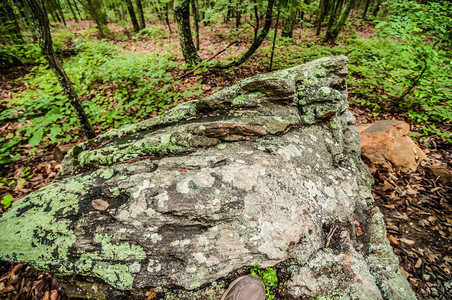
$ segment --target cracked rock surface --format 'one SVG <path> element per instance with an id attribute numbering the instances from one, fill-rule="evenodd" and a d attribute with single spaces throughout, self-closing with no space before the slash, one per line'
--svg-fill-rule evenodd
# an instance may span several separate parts
<path id="1" fill-rule="evenodd" d="M 265 267 L 278 265 L 285 275 L 281 280 L 279 294 L 287 300 L 321 296 L 348 299 L 416 299 L 398 267 L 398 262 L 388 242 L 382 217 L 370 194 L 371 178 L 360 157 L 360 138 L 348 108 L 345 78 L 347 74 L 346 56 L 319 59 L 304 65 L 247 79 L 206 98 L 185 103 L 159 117 L 111 131 L 76 147 L 66 156 L 61 173 L 63 179 L 39 190 L 16 202 L 12 208 L 0 217 L 0 259 L 30 264 L 40 269 L 48 270 L 67 283 L 67 292 L 78 297 L 100 297 L 117 293 L 156 291 L 170 299 L 174 290 L 182 291 L 187 299 L 206 299 L 210 285 L 240 269 L 258 264 Z M 225 290 L 221 286 L 213 293 Z"/>

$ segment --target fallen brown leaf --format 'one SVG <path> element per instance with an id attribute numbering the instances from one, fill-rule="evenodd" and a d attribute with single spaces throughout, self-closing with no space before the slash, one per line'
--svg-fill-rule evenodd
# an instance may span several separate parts
<path id="1" fill-rule="evenodd" d="M 396 246 L 398 245 L 398 241 L 397 238 L 390 234 L 388 234 L 387 237 L 389 241 L 392 246 Z"/>

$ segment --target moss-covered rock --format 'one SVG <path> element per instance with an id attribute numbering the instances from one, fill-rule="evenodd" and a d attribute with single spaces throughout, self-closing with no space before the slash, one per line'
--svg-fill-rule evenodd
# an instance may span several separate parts
<path id="1" fill-rule="evenodd" d="M 182 104 L 159 117 L 111 131 L 74 148 L 65 159 L 62 174 L 67 177 L 27 196 L 0 217 L 0 259 L 31 264 L 38 268 L 52 272 L 67 285 L 67 292 L 78 297 L 105 298 L 138 297 L 146 291 L 156 293 L 164 299 L 207 299 L 220 296 L 234 274 L 242 274 L 252 265 L 275 266 L 280 273 L 279 293 L 291 298 L 334 299 L 415 299 L 414 294 L 397 267 L 397 261 L 385 237 L 385 227 L 370 195 L 370 177 L 360 158 L 359 136 L 346 105 L 346 57 L 331 57 L 317 60 L 308 64 L 247 79 L 206 98 Z M 356 233 L 356 221 L 364 227 L 365 235 Z"/>

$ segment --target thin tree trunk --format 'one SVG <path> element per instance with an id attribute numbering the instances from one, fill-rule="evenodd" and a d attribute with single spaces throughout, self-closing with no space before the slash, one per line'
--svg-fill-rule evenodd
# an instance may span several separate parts
<path id="1" fill-rule="evenodd" d="M 78 19 L 76 15 L 72 5 L 70 1 L 71 0 L 66 0 L 67 3 L 73 16 L 75 21 L 78 22 Z"/>
<path id="2" fill-rule="evenodd" d="M 42 4 L 45 10 L 50 13 L 51 16 L 54 22 L 62 23 L 62 21 L 55 7 L 53 0 L 50 0 L 46 1 L 42 0 Z"/>
<path id="3" fill-rule="evenodd" d="M 320 6 L 319 13 L 317 21 L 317 28 L 316 35 L 318 36 L 320 33 L 321 29 L 321 25 L 324 19 L 329 8 L 329 0 L 321 0 Z"/>
<path id="4" fill-rule="evenodd" d="M 105 34 L 103 28 L 104 24 L 102 19 L 99 13 L 97 8 L 94 4 L 92 0 L 86 0 L 86 8 L 91 16 L 94 20 L 100 36 L 101 38 L 105 38 Z"/>
<path id="5" fill-rule="evenodd" d="M 200 20 L 199 19 L 199 15 L 198 6 L 199 4 L 197 0 L 191 0 L 192 10 L 194 16 L 193 20 L 194 20 L 195 41 L 195 44 L 196 50 L 199 50 L 199 24 Z"/>
<path id="6" fill-rule="evenodd" d="M 330 29 L 332 30 L 328 30 L 325 37 L 325 42 L 332 41 L 333 41 L 337 38 L 340 31 L 343 27 L 350 13 L 350 12 L 354 5 L 356 0 L 349 0 L 339 19 L 335 25 Z"/>
<path id="7" fill-rule="evenodd" d="M 236 28 L 239 28 L 241 23 L 241 0 L 237 0 L 236 5 L 236 10 L 235 8 L 236 14 L 236 25 L 235 23 Z"/>
<path id="8" fill-rule="evenodd" d="M 125 0 L 127 7 L 131 20 L 133 27 L 135 32 L 139 32 L 140 28 L 138 24 L 138 23 L 134 9 L 133 5 L 131 0 Z"/>
<path id="9" fill-rule="evenodd" d="M 366 0 L 365 6 L 364 9 L 362 16 L 362 19 L 365 20 L 366 20 L 368 10 L 370 2 L 372 1 L 370 0 Z"/>
<path id="10" fill-rule="evenodd" d="M 172 33 L 172 31 L 169 19 L 169 3 L 167 2 L 165 6 L 165 21 L 170 33 L 171 35 Z"/>
<path id="11" fill-rule="evenodd" d="M 81 15 L 81 13 L 76 1 L 74 0 L 73 0 L 74 8 L 75 6 L 75 11 L 78 13 L 79 17 L 80 20 L 84 20 L 83 19 Z M 68 0 L 69 2 L 72 0 Z"/>
<path id="12" fill-rule="evenodd" d="M 271 73 L 273 64 L 274 51 L 276 43 L 277 33 L 278 29 L 278 25 L 280 16 L 280 11 L 281 11 L 280 7 L 278 7 L 277 20 L 276 18 L 275 30 L 273 40 L 271 55 L 270 62 L 269 70 Z"/>
<path id="13" fill-rule="evenodd" d="M 58 10 L 58 12 L 59 12 L 64 25 L 66 26 L 66 22 L 62 8 L 59 0 L 55 0 L 56 6 Z"/>
<path id="14" fill-rule="evenodd" d="M 247 51 L 240 57 L 236 59 L 229 63 L 224 64 L 219 62 L 209 67 L 212 69 L 226 69 L 237 66 L 241 64 L 251 57 L 254 53 L 260 46 L 266 37 L 271 26 L 272 22 L 272 13 L 275 0 L 268 0 L 268 4 L 265 17 L 265 22 L 261 32 L 258 37 L 253 43 Z"/>
<path id="15" fill-rule="evenodd" d="M 332 29 L 335 25 L 337 22 L 341 12 L 344 0 L 332 0 L 333 2 L 329 9 L 329 18 L 327 26 L 327 33 L 332 30 Z"/>
<path id="16" fill-rule="evenodd" d="M 37 41 L 37 37 L 35 32 L 30 28 L 32 28 L 31 17 L 28 10 L 27 11 L 26 6 L 23 0 L 17 0 L 16 4 L 18 8 L 20 15 L 20 20 L 22 24 L 22 25 L 27 31 L 31 32 L 33 41 L 35 42 Z"/>
<path id="17" fill-rule="evenodd" d="M 254 37 L 254 41 L 257 40 L 259 28 L 259 22 L 258 5 L 257 0 L 254 0 L 254 10 L 255 20 Z"/>
<path id="18" fill-rule="evenodd" d="M 173 9 L 174 9 L 175 20 L 177 24 L 179 40 L 181 45 L 183 55 L 186 63 L 191 65 L 195 65 L 201 62 L 202 60 L 198 54 L 195 46 L 193 42 L 190 25 L 190 21 L 189 0 L 175 0 Z"/>
<path id="19" fill-rule="evenodd" d="M 139 18 L 140 28 L 140 29 L 144 29 L 146 27 L 142 4 L 141 0 L 134 0 L 136 1 L 137 13 Z"/>
<path id="20" fill-rule="evenodd" d="M 284 23 L 281 35 L 283 36 L 281 37 L 287 37 L 292 38 L 293 36 L 293 31 L 294 23 L 296 19 L 297 13 L 296 0 L 290 0 L 288 4 L 287 10 L 283 16 L 284 16 Z"/>
<path id="21" fill-rule="evenodd" d="M 55 73 L 61 86 L 63 87 L 64 92 L 68 98 L 69 101 L 75 110 L 77 118 L 83 132 L 88 139 L 96 137 L 96 135 L 81 104 L 80 99 L 72 83 L 63 68 L 55 53 L 53 48 L 48 18 L 47 17 L 42 8 L 36 0 L 25 0 L 29 7 L 34 17 L 34 25 L 38 33 L 38 39 L 42 53 L 46 58 L 50 67 Z"/>
<path id="22" fill-rule="evenodd" d="M 380 9 L 380 8 L 382 1 L 383 0 L 377 0 L 377 2 L 374 7 L 372 15 L 374 16 L 372 17 L 376 17 Z"/>

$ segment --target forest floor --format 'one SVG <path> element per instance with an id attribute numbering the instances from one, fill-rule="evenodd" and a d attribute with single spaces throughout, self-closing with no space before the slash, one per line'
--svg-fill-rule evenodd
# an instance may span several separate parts
<path id="1" fill-rule="evenodd" d="M 428 165 L 435 164 L 452 168 L 452 153 L 448 145 L 436 143 L 433 136 L 422 139 L 414 138 L 428 158 L 429 162 L 421 164 L 416 172 L 405 174 L 381 170 L 373 170 L 375 181 L 373 194 L 377 204 L 383 212 L 388 231 L 388 237 L 400 261 L 400 267 L 419 299 L 448 299 L 452 293 L 452 187 L 443 185 L 429 171 Z M 50 274 L 39 272 L 30 267 L 19 264 L 0 263 L 0 299 L 26 299 L 25 295 L 36 297 L 40 299 L 65 299 L 64 291 L 58 283 Z M 53 153 L 55 145 L 41 148 L 37 155 L 31 156 L 24 155 L 8 169 L 0 170 L 1 176 L 20 183 L 15 185 L 13 190 L 8 190 L 13 193 L 14 199 L 19 199 L 36 190 L 52 182 L 59 170 L 60 162 L 56 160 Z M 268 71 L 266 65 L 269 59 L 259 51 L 247 63 L 228 72 L 214 72 L 204 71 L 199 75 L 190 74 L 182 79 L 178 88 L 181 90 L 196 83 L 200 83 L 204 92 L 202 96 L 208 95 L 219 89 L 229 86 L 242 79 Z M 173 33 L 162 39 L 155 39 L 148 37 L 137 39 L 130 39 L 132 34 L 118 27 L 111 26 L 112 38 L 116 37 L 115 44 L 127 51 L 143 52 L 160 51 L 168 44 L 176 45 L 174 51 L 180 51 L 173 24 Z M 231 40 L 230 27 L 215 27 L 214 33 L 203 27 L 200 56 L 205 59 L 212 57 L 229 45 Z M 26 89 L 22 79 L 33 66 L 24 66 L 0 71 L 0 99 L 9 99 L 16 93 Z M 354 105 L 351 106 L 357 125 L 384 119 L 408 120 L 405 114 L 388 111 L 382 112 L 376 116 L 375 111 Z M 294 35 L 302 42 L 319 42 L 312 29 L 296 29 Z M 221 60 L 248 47 L 247 42 L 238 42 L 216 58 Z M 93 23 L 86 21 L 69 24 L 75 35 L 81 34 Z M 361 25 L 354 28 L 361 38 L 370 38 L 374 32 L 372 26 Z M 4 124 L 0 126 L 0 136 L 5 136 L 9 133 L 15 133 L 21 125 Z M 182 77 L 188 71 L 180 68 L 172 72 L 175 79 Z M 421 132 L 422 128 L 418 126 L 411 126 L 412 132 Z M 158 30 L 167 30 L 163 25 L 157 24 Z M 9 188 L 0 185 L 0 196 L 2 191 Z M 71 141 L 70 144 L 79 143 L 80 139 Z M 182 66 L 183 60 L 181 56 L 178 61 Z M 26 154 L 27 145 L 23 146 Z M 268 46 L 268 41 L 263 46 Z"/>

